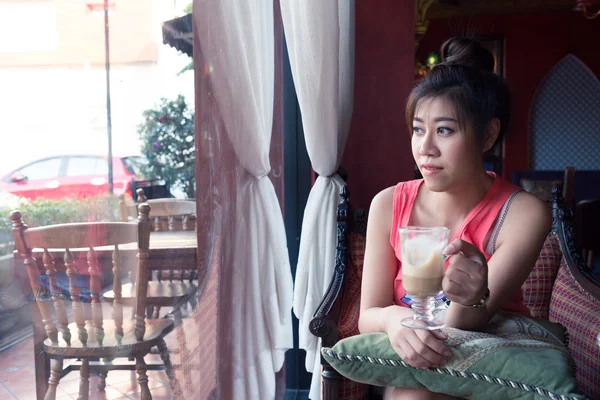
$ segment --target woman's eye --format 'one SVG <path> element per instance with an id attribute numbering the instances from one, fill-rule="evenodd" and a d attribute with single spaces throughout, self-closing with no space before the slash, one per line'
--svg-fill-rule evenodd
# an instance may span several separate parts
<path id="1" fill-rule="evenodd" d="M 437 133 L 443 135 L 448 135 L 454 132 L 452 129 L 445 127 L 438 127 L 437 129 Z"/>
<path id="2" fill-rule="evenodd" d="M 413 127 L 413 133 L 419 135 L 423 133 L 425 131 L 422 128 L 418 127 Z"/>

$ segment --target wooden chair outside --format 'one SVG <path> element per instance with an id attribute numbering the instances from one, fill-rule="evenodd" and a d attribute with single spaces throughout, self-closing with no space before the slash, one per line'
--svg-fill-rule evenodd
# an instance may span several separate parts
<path id="1" fill-rule="evenodd" d="M 183 264 L 173 260 L 158 260 L 149 266 L 149 285 L 148 290 L 149 306 L 153 308 L 153 312 L 149 310 L 155 318 L 159 318 L 161 307 L 173 307 L 173 313 L 176 319 L 181 318 L 181 307 L 185 307 L 189 303 L 194 307 L 197 288 L 197 266 Z M 165 198 L 146 200 L 151 209 L 151 219 L 154 219 L 153 232 L 170 231 L 194 231 L 196 223 L 196 202 L 192 200 L 185 200 Z M 135 289 L 134 275 L 130 274 L 131 282 L 123 285 L 123 301 L 127 304 L 132 303 L 135 297 Z M 138 205 L 126 205 L 122 198 L 120 204 L 122 220 L 127 220 L 131 214 L 136 212 Z M 113 292 L 108 292 L 104 295 L 107 300 L 112 300 L 114 296 Z M 138 199 L 145 199 L 143 192 L 138 188 Z"/>
<path id="2" fill-rule="evenodd" d="M 108 371 L 116 369 L 132 369 L 111 362 L 114 358 L 121 357 L 134 358 L 142 400 L 151 399 L 146 371 L 149 369 L 144 359 L 152 347 L 158 347 L 163 362 L 175 393 L 179 393 L 179 385 L 175 376 L 164 337 L 175 327 L 172 319 L 146 320 L 145 312 L 148 302 L 147 274 L 149 262 L 149 238 L 150 232 L 149 205 L 141 205 L 138 224 L 117 222 L 109 223 L 84 223 L 56 225 L 27 229 L 18 210 L 10 214 L 13 235 L 17 251 L 24 261 L 32 290 L 41 315 L 47 337 L 42 346 L 50 359 L 51 369 L 45 399 L 50 400 L 55 399 L 58 385 L 61 378 L 72 369 L 80 369 L 79 399 L 87 399 L 89 395 L 89 373 L 100 375 L 102 389 Z M 135 300 L 132 304 L 135 308 L 134 318 L 130 320 L 123 319 L 123 302 L 120 277 L 122 246 L 137 241 L 137 260 Z M 96 250 L 104 245 L 113 248 L 114 293 L 112 319 L 104 319 L 102 308 L 100 274 Z M 76 284 L 77 271 L 73 256 L 83 249 L 87 249 L 89 284 L 91 319 L 86 319 L 82 290 Z M 63 261 L 69 281 L 69 298 L 64 298 L 56 280 L 57 265 L 62 263 L 53 258 L 49 249 L 55 254 L 56 249 L 64 249 Z M 41 274 L 31 249 L 43 249 L 43 265 L 49 286 L 44 288 Z M 81 359 L 81 364 L 71 363 L 67 369 L 62 368 L 65 359 Z M 67 312 L 68 304 L 64 300 L 71 300 L 71 311 Z M 100 358 L 104 359 L 104 363 L 90 363 Z M 44 296 L 47 292 L 51 297 Z"/>
<path id="3" fill-rule="evenodd" d="M 182 310 L 190 305 L 192 309 L 196 306 L 196 299 L 198 280 L 196 263 L 191 264 L 183 262 L 176 259 L 155 259 L 150 262 L 147 268 L 147 291 L 146 314 L 147 318 L 159 319 L 162 308 L 167 307 L 173 308 L 165 317 L 172 317 L 177 327 L 182 323 L 183 314 Z M 196 223 L 195 215 L 196 211 L 196 201 L 166 198 L 147 200 L 151 214 L 146 216 L 150 220 L 154 219 L 153 232 L 185 230 L 194 232 Z M 129 271 L 130 282 L 122 283 L 121 302 L 126 305 L 134 305 L 136 301 L 136 275 Z M 180 328 L 177 332 L 177 340 L 179 348 L 175 351 L 183 355 L 188 351 L 184 333 Z M 131 215 L 135 210 L 140 209 L 143 205 L 125 205 L 121 202 L 122 217 Z M 105 301 L 113 302 L 115 298 L 115 292 L 110 290 L 104 293 Z M 146 200 L 142 191 L 138 188 L 138 200 Z M 177 218 L 181 223 L 177 224 Z"/>
<path id="4" fill-rule="evenodd" d="M 119 212 L 121 221 L 128 222 L 137 217 L 137 207 L 139 204 L 146 203 L 154 207 L 153 215 L 152 228 L 155 231 L 178 231 L 176 230 L 191 231 L 196 229 L 196 204 L 195 199 L 177 199 L 173 198 L 147 199 L 142 189 L 137 189 L 137 203 L 128 204 L 124 196 L 119 196 Z M 156 206 L 163 208 L 175 203 L 182 203 L 186 204 L 171 212 L 162 212 L 160 216 Z M 177 211 L 185 211 L 185 213 L 178 215 L 173 213 Z"/>
<path id="5" fill-rule="evenodd" d="M 146 199 L 145 195 L 142 189 L 138 189 L 138 204 L 140 200 L 147 202 L 153 209 L 153 230 L 157 232 L 166 231 L 192 231 L 196 230 L 196 203 L 194 199 Z M 191 268 L 162 270 L 156 275 L 159 281 L 165 279 L 172 281 L 175 279 L 182 281 L 187 280 L 197 286 L 197 268 L 194 264 Z"/>

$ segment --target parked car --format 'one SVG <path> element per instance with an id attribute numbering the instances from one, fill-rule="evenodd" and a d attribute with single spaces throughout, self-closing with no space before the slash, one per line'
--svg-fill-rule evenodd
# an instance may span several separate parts
<path id="1" fill-rule="evenodd" d="M 67 197 L 83 198 L 96 195 L 108 193 L 108 161 L 106 156 L 86 155 L 65 155 L 44 158 L 27 164 L 14 170 L 0 179 L 0 190 L 4 190 L 15 195 L 31 199 L 42 197 L 52 199 L 57 199 Z M 135 188 L 142 186 L 152 186 L 157 181 L 147 180 L 142 176 L 141 168 L 147 161 L 143 156 L 128 156 L 126 157 L 113 157 L 113 193 L 117 195 L 125 194 L 135 199 Z"/>

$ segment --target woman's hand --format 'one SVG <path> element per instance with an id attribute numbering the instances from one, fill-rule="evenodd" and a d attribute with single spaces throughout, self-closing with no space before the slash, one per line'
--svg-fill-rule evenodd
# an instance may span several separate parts
<path id="1" fill-rule="evenodd" d="M 488 287 L 488 268 L 486 260 L 482 253 L 472 244 L 463 240 L 457 239 L 447 246 L 444 250 L 444 254 L 450 257 L 449 265 L 445 272 L 442 285 L 444 294 L 450 301 L 455 302 L 464 306 L 471 306 L 478 303 L 483 297 Z"/>
<path id="2" fill-rule="evenodd" d="M 448 338 L 442 331 L 431 331 L 420 329 L 412 329 L 401 326 L 401 318 L 398 314 L 398 318 L 394 317 L 390 319 L 386 330 L 390 341 L 394 349 L 403 361 L 415 368 L 423 369 L 439 367 L 445 364 L 447 357 L 451 356 L 451 352 L 442 341 Z"/>

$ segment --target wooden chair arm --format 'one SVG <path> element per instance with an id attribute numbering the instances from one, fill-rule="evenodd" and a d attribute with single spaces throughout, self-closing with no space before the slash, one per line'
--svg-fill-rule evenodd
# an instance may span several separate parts
<path id="1" fill-rule="evenodd" d="M 577 248 L 576 238 L 573 233 L 573 210 L 564 204 L 560 195 L 560 189 L 556 184 L 553 188 L 553 200 L 552 205 L 553 223 L 552 230 L 557 233 L 565 260 L 568 268 L 575 279 L 583 289 L 596 299 L 600 300 L 600 278 L 593 274 L 592 270 L 587 266 Z"/>
<path id="2" fill-rule="evenodd" d="M 332 279 L 322 300 L 316 310 L 310 323 L 309 328 L 312 334 L 322 339 L 322 346 L 332 346 L 337 342 L 338 336 L 337 325 L 341 306 L 343 285 L 345 279 L 348 250 L 348 212 L 349 208 L 348 197 L 348 190 L 345 185 L 341 192 L 342 200 L 337 208 L 337 231 L 336 246 L 335 267 Z"/>
<path id="3" fill-rule="evenodd" d="M 339 317 L 342 299 L 342 292 L 345 275 L 345 271 L 340 271 L 336 268 L 334 272 L 333 278 L 322 300 L 312 318 L 309 325 L 309 328 L 312 334 L 322 339 L 322 345 L 325 347 L 333 346 L 338 340 L 338 329 L 337 325 Z"/>
<path id="4" fill-rule="evenodd" d="M 349 205 L 348 198 L 348 188 L 344 186 L 341 192 L 342 199 L 337 208 L 337 231 L 335 265 L 332 279 L 321 302 L 317 308 L 309 325 L 310 332 L 321 339 L 321 345 L 328 347 L 332 346 L 339 340 L 338 329 L 338 322 L 342 303 L 348 253 L 348 237 L 349 233 L 348 220 Z M 321 394 L 323 400 L 334 400 L 338 399 L 338 393 L 341 376 L 336 370 L 331 367 L 324 357 L 320 356 L 322 385 Z"/>

